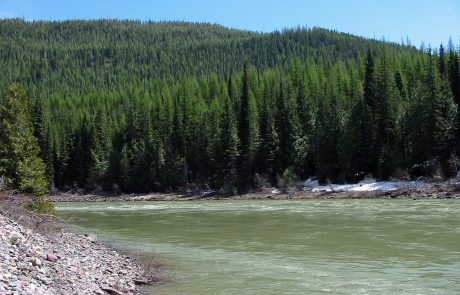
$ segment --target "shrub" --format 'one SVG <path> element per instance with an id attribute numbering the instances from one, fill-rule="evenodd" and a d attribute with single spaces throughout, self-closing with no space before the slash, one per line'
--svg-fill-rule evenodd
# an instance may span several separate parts
<path id="1" fill-rule="evenodd" d="M 297 181 L 297 177 L 292 167 L 288 167 L 284 172 L 282 176 L 279 176 L 278 185 L 279 183 L 279 189 L 284 193 L 291 193 L 296 190 L 295 189 Z"/>
<path id="2" fill-rule="evenodd" d="M 34 201 L 30 206 L 30 209 L 40 214 L 53 215 L 54 217 L 55 213 L 55 208 L 53 204 L 52 203 L 45 200 Z"/>

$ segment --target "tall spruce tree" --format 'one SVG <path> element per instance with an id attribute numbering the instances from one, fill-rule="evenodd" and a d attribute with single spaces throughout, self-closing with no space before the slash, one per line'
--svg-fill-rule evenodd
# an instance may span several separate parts
<path id="1" fill-rule="evenodd" d="M 375 65 L 374 60 L 372 53 L 370 49 L 368 49 L 365 61 L 365 70 L 363 90 L 364 92 L 363 96 L 365 101 L 372 110 L 375 109 L 376 92 L 375 77 L 375 73 L 374 69 Z"/>
<path id="2" fill-rule="evenodd" d="M 260 140 L 258 155 L 256 159 L 256 171 L 261 174 L 265 174 L 268 178 L 269 182 L 275 187 L 277 184 L 277 173 L 281 170 L 279 166 L 280 151 L 279 148 L 279 140 L 275 125 L 275 121 L 273 117 L 273 113 L 268 103 L 269 97 L 268 84 L 261 101 L 259 116 L 260 116 L 259 124 Z"/>
<path id="3" fill-rule="evenodd" d="M 38 140 L 40 148 L 40 152 L 39 156 L 45 162 L 46 166 L 46 177 L 50 187 L 54 187 L 54 173 L 55 175 L 54 166 L 54 153 L 55 149 L 54 144 L 54 136 L 52 128 L 51 115 L 51 109 L 49 101 L 43 97 L 38 97 L 40 98 L 35 99 L 32 110 L 32 114 L 34 126 L 34 135 Z"/>
<path id="4" fill-rule="evenodd" d="M 348 181 L 357 181 L 362 179 L 367 174 L 372 172 L 373 155 L 372 134 L 373 130 L 370 122 L 372 122 L 372 112 L 368 104 L 361 98 L 354 107 L 349 118 L 345 129 L 342 149 L 343 165 L 345 179 Z"/>
<path id="5" fill-rule="evenodd" d="M 439 49 L 438 64 L 439 73 L 441 77 L 441 78 L 445 78 L 447 74 L 446 64 L 446 60 L 445 51 L 443 45 L 441 44 Z"/>
<path id="6" fill-rule="evenodd" d="M 318 114 L 317 124 L 315 132 L 315 146 L 316 168 L 316 175 L 318 178 L 319 182 L 324 184 L 338 180 L 340 172 L 339 140 L 341 137 L 341 128 L 337 108 L 337 104 L 335 99 L 331 99 L 330 101 L 323 102 L 319 109 Z"/>
<path id="7" fill-rule="evenodd" d="M 370 126 L 370 134 L 368 134 L 368 139 L 362 144 L 366 144 L 369 146 L 363 147 L 363 150 L 371 150 L 370 160 L 366 162 L 369 164 L 365 169 L 365 173 L 371 172 L 375 174 L 377 166 L 376 160 L 375 149 L 377 133 L 377 123 L 375 119 L 376 101 L 376 92 L 375 69 L 375 64 L 374 59 L 372 53 L 370 49 L 368 49 L 365 61 L 365 69 L 363 85 L 363 96 L 364 102 L 368 107 L 371 111 L 371 115 L 369 119 L 368 125 Z"/>
<path id="8" fill-rule="evenodd" d="M 240 144 L 240 148 L 238 161 L 237 165 L 238 169 L 238 190 L 243 193 L 247 188 L 248 185 L 252 183 L 251 174 L 250 152 L 251 136 L 250 116 L 249 101 L 249 85 L 248 72 L 247 65 L 245 65 L 243 70 L 242 83 L 242 90 L 239 114 L 238 129 L 238 133 Z"/>
<path id="9" fill-rule="evenodd" d="M 18 85 L 11 86 L 9 95 L 0 106 L 0 177 L 4 177 L 12 188 L 17 189 L 25 193 L 30 193 L 41 198 L 45 196 L 48 190 L 45 175 L 45 165 L 43 161 L 39 156 L 40 150 L 37 139 L 34 135 L 34 131 L 32 117 L 29 108 L 29 98 L 24 88 Z"/>
<path id="10" fill-rule="evenodd" d="M 447 71 L 450 88 L 454 101 L 458 108 L 460 108 L 460 72 L 458 54 L 455 50 L 451 42 L 450 42 L 449 46 L 448 67 Z M 455 128 L 456 132 L 455 131 L 456 143 L 456 154 L 460 156 L 460 116 L 457 116 L 456 124 Z"/>
<path id="11" fill-rule="evenodd" d="M 375 145 L 374 149 L 375 153 L 375 160 L 376 166 L 375 175 L 380 178 L 386 179 L 392 174 L 392 170 L 394 166 L 392 162 L 393 158 L 395 134 L 395 117 L 393 104 L 395 95 L 395 83 L 392 77 L 394 77 L 391 72 L 391 67 L 388 61 L 388 57 L 385 54 L 381 57 L 376 85 L 376 96 L 374 112 L 373 112 L 376 124 L 375 139 Z"/>
<path id="12" fill-rule="evenodd" d="M 278 94 L 276 100 L 275 127 L 278 135 L 279 141 L 279 166 L 278 164 L 279 171 L 277 171 L 280 175 L 287 169 L 291 161 L 290 160 L 292 156 L 292 141 L 291 132 L 293 132 L 292 127 L 294 127 L 290 123 L 290 113 L 288 109 L 288 101 L 282 80 L 280 81 Z"/>
<path id="13" fill-rule="evenodd" d="M 239 142 L 235 116 L 233 110 L 233 106 L 228 98 L 224 98 L 222 111 L 219 122 L 219 128 L 217 136 L 218 140 L 216 154 L 217 161 L 218 179 L 216 184 L 223 188 L 225 193 L 233 193 L 233 188 L 236 183 L 237 178 L 236 163 L 239 153 L 238 148 Z"/>
<path id="14" fill-rule="evenodd" d="M 449 48 L 448 69 L 448 75 L 450 83 L 452 93 L 454 97 L 454 100 L 457 105 L 460 105 L 460 76 L 459 61 L 458 54 L 453 47 L 453 45 L 450 45 Z"/>

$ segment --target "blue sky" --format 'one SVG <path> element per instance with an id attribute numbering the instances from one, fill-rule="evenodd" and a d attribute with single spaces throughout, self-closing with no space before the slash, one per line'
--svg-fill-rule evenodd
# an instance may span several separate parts
<path id="1" fill-rule="evenodd" d="M 460 44 L 460 0 L 441 0 L 437 1 L 419 0 L 302 0 L 155 0 L 12 0 L 0 0 L 0 18 L 20 17 L 29 20 L 54 20 L 107 18 L 153 20 L 174 20 L 218 23 L 229 27 L 259 31 L 268 31 L 299 26 L 319 26 L 359 35 L 380 39 L 384 36 L 388 40 L 399 42 L 408 36 L 413 45 L 419 46 L 422 41 L 436 48 L 442 41 L 445 45 L 451 36 L 455 44 Z"/>

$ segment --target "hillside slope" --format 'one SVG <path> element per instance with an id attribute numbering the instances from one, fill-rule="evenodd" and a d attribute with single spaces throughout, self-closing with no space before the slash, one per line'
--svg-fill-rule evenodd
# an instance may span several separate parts
<path id="1" fill-rule="evenodd" d="M 296 57 L 302 60 L 316 63 L 325 61 L 332 62 L 361 58 L 369 47 L 379 53 L 385 48 L 389 50 L 404 51 L 414 53 L 414 49 L 361 38 L 350 35 L 317 28 L 311 29 L 296 29 L 266 34 L 228 29 L 219 25 L 171 22 L 103 21 L 27 22 L 16 20 L 0 20 L 0 66 L 3 70 L 0 80 L 0 89 L 5 89 L 13 82 L 25 84 L 35 94 L 41 93 L 45 88 L 48 93 L 61 93 L 67 95 L 86 93 L 92 89 L 116 89 L 124 86 L 128 83 L 139 83 L 159 78 L 174 79 L 190 75 L 194 76 L 214 73 L 226 77 L 230 74 L 241 70 L 244 63 L 254 65 L 259 71 L 283 64 Z"/>
<path id="2" fill-rule="evenodd" d="M 233 30 L 216 25 L 187 23 L 144 23 L 132 21 L 112 21 L 24 22 L 20 20 L 1 20 L 0 25 L 0 97 L 5 97 L 11 82 L 22 83 L 30 94 L 36 135 L 41 147 L 41 156 L 47 165 L 47 177 L 51 186 L 61 189 L 114 190 L 128 192 L 168 191 L 180 189 L 198 190 L 203 183 L 227 193 L 242 192 L 262 186 L 286 187 L 314 175 L 322 182 L 354 182 L 371 175 L 379 179 L 451 175 L 455 172 L 460 152 L 460 122 L 457 111 L 460 100 L 460 79 L 458 53 L 453 46 L 436 52 L 372 40 L 321 29 L 294 29 L 281 32 L 261 33 Z"/>

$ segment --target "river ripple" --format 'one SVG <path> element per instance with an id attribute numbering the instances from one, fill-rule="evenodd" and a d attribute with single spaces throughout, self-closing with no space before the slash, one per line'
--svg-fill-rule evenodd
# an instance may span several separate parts
<path id="1" fill-rule="evenodd" d="M 172 282 L 152 288 L 151 294 L 458 294 L 460 288 L 460 201 L 430 200 L 423 201 L 401 200 L 340 200 L 262 201 L 251 201 L 139 202 L 121 203 L 57 203 L 57 211 L 60 216 L 67 219 L 78 231 L 95 233 L 102 239 L 109 240 L 129 250 L 152 253 L 165 259 L 170 267 Z"/>

